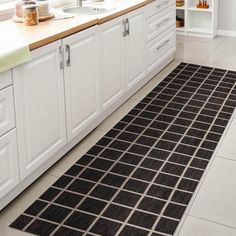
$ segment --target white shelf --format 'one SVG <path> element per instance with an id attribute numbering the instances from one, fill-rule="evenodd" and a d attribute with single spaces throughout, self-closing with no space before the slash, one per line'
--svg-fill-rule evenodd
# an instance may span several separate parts
<path id="1" fill-rule="evenodd" d="M 184 32 L 185 31 L 185 27 L 180 27 L 175 29 L 178 31 Z"/>
<path id="2" fill-rule="evenodd" d="M 180 6 L 182 7 L 176 7 L 177 10 L 185 10 L 185 6 Z"/>
<path id="3" fill-rule="evenodd" d="M 211 34 L 211 28 L 196 27 L 193 26 L 193 27 L 188 28 L 189 33 L 190 32 L 197 33 L 207 34 Z"/>
<path id="4" fill-rule="evenodd" d="M 193 11 L 204 12 L 212 12 L 212 7 L 210 7 L 206 9 L 202 8 L 197 8 L 196 6 L 192 6 L 188 8 L 189 11 Z"/>
<path id="5" fill-rule="evenodd" d="M 184 19 L 184 26 L 186 27 L 178 28 L 177 27 L 176 31 L 179 35 L 192 36 L 206 37 L 213 38 L 215 37 L 217 31 L 218 13 L 218 8 L 219 0 L 207 0 L 207 4 L 209 4 L 209 8 L 197 8 L 198 0 L 185 0 L 184 2 L 184 6 L 180 7 L 176 7 L 176 15 L 179 17 Z"/>

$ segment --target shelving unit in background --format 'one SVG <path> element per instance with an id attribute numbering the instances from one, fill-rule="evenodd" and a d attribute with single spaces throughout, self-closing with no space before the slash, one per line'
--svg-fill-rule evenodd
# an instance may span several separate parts
<path id="1" fill-rule="evenodd" d="M 216 34 L 218 22 L 218 0 L 208 0 L 209 7 L 208 9 L 198 8 L 195 6 L 197 5 L 199 1 L 197 0 L 185 0 L 185 2 L 184 6 L 178 7 L 176 7 L 176 15 L 182 18 L 184 18 L 184 27 L 178 28 L 177 29 L 177 34 L 180 35 L 190 36 L 205 37 L 214 38 Z"/>

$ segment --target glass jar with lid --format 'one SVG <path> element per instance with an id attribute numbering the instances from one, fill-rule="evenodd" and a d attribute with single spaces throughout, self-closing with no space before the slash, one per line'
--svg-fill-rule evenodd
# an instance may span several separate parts
<path id="1" fill-rule="evenodd" d="M 38 6 L 34 4 L 35 5 L 25 5 L 22 7 L 23 11 L 23 23 L 27 26 L 32 26 L 37 25 L 39 20 L 38 13 Z"/>

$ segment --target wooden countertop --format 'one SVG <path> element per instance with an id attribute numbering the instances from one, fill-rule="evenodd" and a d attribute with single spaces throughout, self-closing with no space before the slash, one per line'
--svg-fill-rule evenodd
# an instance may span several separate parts
<path id="1" fill-rule="evenodd" d="M 90 27 L 97 24 L 101 24 L 114 18 L 118 17 L 143 6 L 149 3 L 154 0 L 108 0 L 115 3 L 118 7 L 116 9 L 103 14 L 86 16 L 77 16 L 73 18 L 53 21 L 54 20 L 42 22 L 35 26 L 25 26 L 20 23 L 16 23 L 11 20 L 8 20 L 0 22 L 0 30 L 1 34 L 0 41 L 0 46 L 5 45 L 11 43 L 16 48 L 17 44 L 22 45 L 29 45 L 30 50 L 32 50 L 42 46 L 80 31 Z"/>

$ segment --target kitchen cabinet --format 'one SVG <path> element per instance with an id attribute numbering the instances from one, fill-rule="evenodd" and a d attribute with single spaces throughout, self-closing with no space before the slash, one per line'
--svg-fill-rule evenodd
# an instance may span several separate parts
<path id="1" fill-rule="evenodd" d="M 162 63 L 164 61 L 170 56 L 173 55 L 176 49 L 176 43 L 175 20 L 175 0 L 161 0 L 159 1 L 155 1 L 150 4 L 146 6 L 146 50 L 147 72 L 149 75 L 156 71 Z"/>
<path id="2" fill-rule="evenodd" d="M 100 111 L 100 101 L 98 87 L 99 88 L 97 66 L 97 33 L 98 27 L 96 26 L 63 39 L 63 43 L 65 50 L 65 67 L 64 72 L 65 88 L 66 106 L 67 128 L 68 141 L 70 141 L 77 136 L 81 134 L 81 131 L 87 128 L 92 121 L 96 119 Z"/>
<path id="3" fill-rule="evenodd" d="M 17 144 L 16 137 L 15 120 L 14 105 L 13 96 L 12 79 L 12 75 L 10 70 L 0 74 L 0 198 L 4 197 L 6 194 L 19 184 L 19 176 L 18 161 Z"/>
<path id="4" fill-rule="evenodd" d="M 126 86 L 128 90 L 130 88 L 139 82 L 140 80 L 144 78 L 145 74 L 145 18 L 145 13 L 144 8 L 141 8 L 128 14 L 125 16 L 127 24 L 127 34 L 125 38 L 125 57 L 126 61 L 125 66 L 125 72 L 126 70 L 125 76 Z"/>
<path id="5" fill-rule="evenodd" d="M 145 73 L 145 13 L 144 8 L 141 8 L 132 12 L 103 24 L 100 27 L 101 34 L 100 39 L 100 56 L 101 60 L 99 65 L 100 69 L 101 90 L 102 96 L 102 107 L 105 109 L 113 104 L 129 89 L 144 77 Z"/>
<path id="6" fill-rule="evenodd" d="M 32 53 L 32 61 L 13 68 L 13 81 L 15 101 L 16 113 L 17 139 L 18 140 L 19 154 L 20 178 L 23 179 L 35 170 L 66 144 L 65 110 L 64 91 L 63 71 L 60 67 L 60 60 L 61 56 L 59 50 L 62 41 L 57 41 L 35 50 Z"/>
<path id="7" fill-rule="evenodd" d="M 16 186 L 19 182 L 18 158 L 17 152 L 16 131 L 14 128 L 13 130 L 12 130 L 6 134 L 0 137 L 0 198 L 4 196 L 5 195 Z"/>
<path id="8" fill-rule="evenodd" d="M 12 84 L 12 77 L 11 70 L 7 70 L 7 71 L 0 73 L 0 89 L 2 89 Z"/>
<path id="9" fill-rule="evenodd" d="M 101 94 L 101 98 L 102 108 L 105 109 L 113 104 L 120 97 L 121 97 L 124 92 L 125 83 L 124 78 L 124 38 L 123 34 L 124 30 L 124 26 L 123 17 L 120 17 L 113 20 L 103 24 L 100 27 L 100 44 L 99 59 L 100 57 L 99 64 L 100 76 Z"/>
<path id="10" fill-rule="evenodd" d="M 138 9 L 100 25 L 97 25 L 32 51 L 32 61 L 26 63 L 0 74 L 0 205 L 0 209 L 4 206 L 67 152 L 102 121 L 162 69 L 172 60 L 175 49 L 174 0 L 158 0 Z"/>
<path id="11" fill-rule="evenodd" d="M 160 62 L 166 54 L 174 53 L 175 49 L 176 41 L 175 29 L 174 26 L 172 26 L 158 37 L 155 38 L 148 43 L 147 44 L 147 71 L 150 72 L 154 70 L 160 63 Z"/>
<path id="12" fill-rule="evenodd" d="M 12 86 L 10 86 L 0 91 L 0 136 L 15 127 L 15 119 L 14 108 L 13 95 Z"/>

